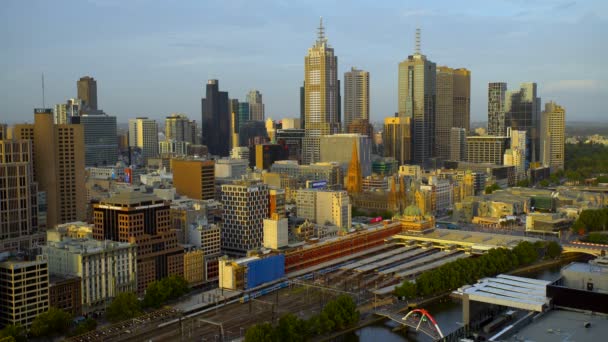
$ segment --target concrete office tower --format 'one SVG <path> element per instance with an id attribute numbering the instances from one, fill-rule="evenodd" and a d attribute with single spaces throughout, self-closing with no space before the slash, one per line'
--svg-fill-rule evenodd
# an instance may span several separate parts
<path id="1" fill-rule="evenodd" d="M 184 158 L 176 158 L 172 160 L 173 184 L 178 194 L 194 199 L 201 200 L 215 199 L 215 162 L 212 160 L 208 160 Z"/>
<path id="2" fill-rule="evenodd" d="M 239 181 L 232 184 L 226 184 L 222 185 L 221 201 L 224 205 L 224 209 L 222 235 L 222 250 L 230 255 L 243 256 L 247 254 L 247 251 L 261 247 L 263 242 L 263 220 L 267 217 L 268 211 L 268 197 L 269 195 L 268 186 L 262 183 L 251 181 Z"/>
<path id="3" fill-rule="evenodd" d="M 412 132 L 412 148 L 411 158 L 413 163 L 424 165 L 433 155 L 435 143 L 436 87 L 436 64 L 428 60 L 420 51 L 420 30 L 416 31 L 416 48 L 415 53 L 399 64 L 398 89 L 398 102 L 399 117 L 406 117 L 411 118 Z"/>
<path id="4" fill-rule="evenodd" d="M 46 193 L 47 213 L 47 226 L 52 227 L 61 223 L 76 221 L 84 221 L 86 217 L 85 158 L 84 129 L 82 125 L 76 124 L 54 125 L 52 109 L 35 109 L 35 117 L 34 124 L 21 124 L 14 127 L 14 138 L 18 139 L 31 140 L 33 158 L 34 180 L 38 181 L 38 190 Z"/>
<path id="5" fill-rule="evenodd" d="M 502 82 L 494 82 L 488 84 L 488 129 L 487 131 L 489 135 L 502 136 L 506 136 L 506 119 L 505 115 L 506 99 L 507 84 Z"/>
<path id="6" fill-rule="evenodd" d="M 170 219 L 170 204 L 153 195 L 136 192 L 124 192 L 103 200 L 93 205 L 93 237 L 98 240 L 108 240 L 133 243 L 137 244 L 137 288 L 139 295 L 143 294 L 148 285 L 152 282 L 173 275 L 183 275 L 183 249 L 178 243 L 176 231 L 172 229 L 172 223 Z"/>
<path id="7" fill-rule="evenodd" d="M 347 191 L 335 191 L 331 190 L 325 191 L 313 189 L 305 189 L 303 190 L 298 190 L 296 196 L 296 204 L 298 213 L 298 217 L 304 218 L 314 222 L 320 225 L 331 224 L 346 230 L 352 226 L 351 218 L 352 212 L 352 208 Z"/>
<path id="8" fill-rule="evenodd" d="M 27 140 L 12 140 L 0 138 L 0 192 L 2 196 L 0 212 L 3 216 L 0 220 L 0 251 L 26 252 L 40 244 L 44 244 L 44 234 L 38 231 L 38 185 L 34 182 L 32 160 L 31 142 Z"/>
<path id="9" fill-rule="evenodd" d="M 348 129 L 349 125 L 356 120 L 361 119 L 369 121 L 370 104 L 369 87 L 369 72 L 357 69 L 353 67 L 350 71 L 344 73 L 344 118 L 343 129 Z"/>
<path id="10" fill-rule="evenodd" d="M 318 37 L 314 45 L 308 49 L 308 53 L 305 59 L 305 89 L 304 93 L 305 101 L 304 105 L 305 111 L 305 117 L 304 121 L 305 135 L 303 143 L 303 163 L 308 164 L 320 161 L 320 137 L 340 132 L 340 86 L 337 76 L 338 61 L 333 48 L 328 45 L 322 20 L 318 29 Z"/>
<path id="11" fill-rule="evenodd" d="M 260 121 L 264 121 L 265 119 L 264 105 L 262 101 L 262 94 L 257 90 L 252 90 L 247 94 L 247 98 L 249 105 L 249 110 L 250 120 Z"/>
<path id="12" fill-rule="evenodd" d="M 470 129 L 470 71 L 464 68 L 458 69 L 454 69 L 444 66 L 437 67 L 436 80 L 436 112 L 435 135 L 435 157 L 445 160 L 450 159 L 450 135 L 452 127 Z"/>
<path id="13" fill-rule="evenodd" d="M 366 177 L 371 175 L 371 161 L 372 143 L 370 138 L 366 136 L 358 134 L 337 134 L 333 135 L 328 135 L 320 137 L 320 150 L 321 162 L 337 162 L 341 164 L 345 175 L 351 162 L 353 146 L 354 144 L 357 149 L 359 163 L 361 168 L 362 176 Z"/>
<path id="14" fill-rule="evenodd" d="M 530 150 L 527 157 L 529 162 L 535 162 L 540 160 L 540 142 L 539 138 L 540 114 L 540 108 L 541 100 L 537 95 L 537 87 L 536 83 L 522 83 L 519 90 L 515 91 L 509 91 L 506 93 L 505 112 L 505 117 L 506 127 L 510 127 L 515 130 L 525 130 L 530 143 Z"/>
<path id="15" fill-rule="evenodd" d="M 87 111 L 98 111 L 97 90 L 97 85 L 96 81 L 93 77 L 85 76 L 80 78 L 77 82 L 77 91 L 78 99 L 82 100 L 83 107 L 82 110 Z"/>
<path id="16" fill-rule="evenodd" d="M 142 157 L 146 160 L 158 156 L 159 143 L 158 142 L 158 126 L 155 120 L 144 117 L 139 117 L 135 119 L 129 119 L 129 145 L 132 147 L 137 147 L 141 149 Z"/>
<path id="17" fill-rule="evenodd" d="M 271 249 L 278 249 L 284 247 L 288 245 L 288 219 L 275 214 L 270 217 L 272 218 L 264 219 L 263 234 L 263 247 Z"/>
<path id="18" fill-rule="evenodd" d="M 165 118 L 165 139 L 170 140 L 188 142 L 192 144 L 197 144 L 197 133 L 196 135 L 197 126 L 196 121 L 189 119 L 186 115 L 177 113 L 173 113 Z"/>
<path id="19" fill-rule="evenodd" d="M 48 311 L 49 307 L 49 275 L 47 261 L 40 256 L 36 260 L 30 261 L 6 260 L 0 260 L 0 295 L 2 299 L 0 302 L 0 326 L 19 325 L 28 330 L 36 316 Z"/>
<path id="20" fill-rule="evenodd" d="M 390 118 L 385 118 L 382 139 L 384 147 L 384 156 L 394 158 L 401 165 L 410 163 L 412 159 L 411 150 L 412 141 L 411 128 L 411 118 L 407 117 L 388 117 Z"/>
<path id="21" fill-rule="evenodd" d="M 466 160 L 466 129 L 462 128 L 454 127 L 450 130 L 450 153 L 449 160 L 462 161 Z"/>
<path id="22" fill-rule="evenodd" d="M 559 105 L 552 101 L 545 104 L 545 109 L 542 114 L 540 135 L 541 137 L 541 160 L 544 166 L 549 166 L 552 172 L 564 169 L 565 147 L 565 109 Z"/>
<path id="23" fill-rule="evenodd" d="M 505 136 L 467 136 L 467 161 L 471 163 L 489 163 L 497 165 L 503 165 L 503 159 L 505 151 L 508 146 L 509 138 Z"/>
<path id="24" fill-rule="evenodd" d="M 79 99 L 69 99 L 65 104 L 59 104 L 55 105 L 55 124 L 68 124 L 71 122 L 71 118 L 76 116 L 80 116 L 82 107 L 82 101 Z"/>
<path id="25" fill-rule="evenodd" d="M 94 166 L 115 165 L 118 159 L 117 123 L 115 116 L 110 116 L 100 111 L 89 114 L 82 114 L 81 116 L 72 118 L 72 123 L 79 123 L 84 127 L 85 166 Z"/>
<path id="26" fill-rule="evenodd" d="M 229 107 L 228 93 L 219 91 L 219 81 L 215 79 L 207 81 L 206 90 L 206 97 L 201 100 L 202 110 L 202 144 L 207 146 L 210 154 L 224 157 L 229 155 L 230 145 L 229 141 L 230 133 L 230 123 L 231 119 Z"/>
<path id="27" fill-rule="evenodd" d="M 510 148 L 505 151 L 503 163 L 508 166 L 515 166 L 515 180 L 516 182 L 527 178 L 526 173 L 528 166 L 526 162 L 527 148 L 527 140 L 526 131 L 511 130 L 513 129 L 507 127 L 507 134 L 510 139 Z"/>

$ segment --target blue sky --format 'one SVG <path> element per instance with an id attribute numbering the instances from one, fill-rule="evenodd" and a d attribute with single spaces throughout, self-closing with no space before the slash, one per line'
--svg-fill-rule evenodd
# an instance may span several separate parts
<path id="1" fill-rule="evenodd" d="M 229 91 L 230 97 L 243 100 L 248 89 L 257 88 L 263 93 L 267 116 L 275 119 L 299 116 L 299 87 L 302 81 L 304 56 L 314 41 L 319 18 L 323 16 L 329 41 L 338 56 L 339 79 L 352 65 L 370 72 L 372 120 L 380 120 L 397 110 L 397 64 L 413 52 L 415 27 L 422 28 L 422 52 L 439 65 L 469 68 L 472 72 L 472 121 L 487 120 L 487 82 L 507 81 L 511 90 L 521 82 L 536 81 L 543 101 L 554 100 L 566 107 L 568 120 L 587 121 L 608 121 L 605 100 L 608 96 L 608 1 L 546 1 L 536 0 L 448 1 L 292 1 L 288 0 L 226 1 L 83 0 L 65 1 L 1 0 L 0 9 L 0 122 L 32 121 L 33 107 L 41 107 L 40 77 L 45 74 L 47 108 L 76 95 L 76 80 L 85 74 L 97 78 L 99 106 L 123 122 L 130 117 L 144 115 L 160 119 L 172 112 L 182 112 L 200 121 L 200 101 L 207 78 L 219 78 L 221 90 Z"/>

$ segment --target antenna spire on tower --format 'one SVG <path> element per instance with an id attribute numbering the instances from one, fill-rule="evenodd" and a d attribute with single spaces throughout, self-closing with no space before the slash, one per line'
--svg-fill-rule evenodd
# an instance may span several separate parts
<path id="1" fill-rule="evenodd" d="M 41 77 L 42 93 L 42 108 L 45 108 L 45 95 L 44 78 L 44 74 L 43 72 Z"/>
<path id="2" fill-rule="evenodd" d="M 421 32 L 420 28 L 417 28 L 416 31 L 415 41 L 416 41 L 415 53 L 417 54 L 421 54 Z"/>
<path id="3" fill-rule="evenodd" d="M 320 17 L 320 23 L 318 29 L 318 42 L 321 43 L 325 42 L 326 38 L 325 39 L 325 34 L 324 30 L 323 21 L 322 17 Z"/>

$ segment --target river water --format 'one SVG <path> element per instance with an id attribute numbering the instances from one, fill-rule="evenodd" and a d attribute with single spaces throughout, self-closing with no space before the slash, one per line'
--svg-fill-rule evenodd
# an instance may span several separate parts
<path id="1" fill-rule="evenodd" d="M 432 339 L 423 334 L 407 334 L 403 332 L 392 330 L 398 326 L 398 323 L 387 320 L 382 323 L 376 325 L 368 326 L 351 333 L 344 335 L 343 341 L 372 342 L 421 341 L 421 342 L 432 341 Z M 436 320 L 442 331 L 446 335 L 460 327 L 460 322 L 462 322 L 462 312 L 460 300 L 448 299 L 442 302 L 437 302 L 427 306 L 425 308 Z M 524 277 L 553 281 L 559 278 L 561 265 L 552 268 L 520 275 Z"/>

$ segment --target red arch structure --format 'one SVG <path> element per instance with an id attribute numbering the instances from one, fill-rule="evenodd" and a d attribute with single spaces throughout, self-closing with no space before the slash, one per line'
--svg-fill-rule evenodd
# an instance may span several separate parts
<path id="1" fill-rule="evenodd" d="M 402 319 L 403 321 L 407 321 L 408 318 L 412 315 L 416 313 L 420 314 L 421 316 L 419 321 L 416 327 L 416 331 L 420 330 L 420 326 L 423 321 L 423 317 L 427 317 L 432 324 L 433 327 L 438 334 L 440 338 L 443 338 L 444 336 L 437 323 L 433 317 L 431 316 L 429 312 L 424 309 L 414 309 L 406 314 Z"/>

